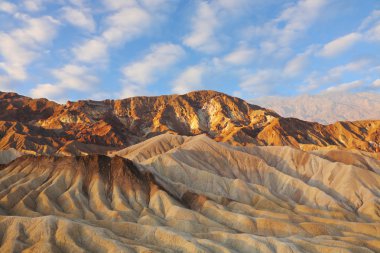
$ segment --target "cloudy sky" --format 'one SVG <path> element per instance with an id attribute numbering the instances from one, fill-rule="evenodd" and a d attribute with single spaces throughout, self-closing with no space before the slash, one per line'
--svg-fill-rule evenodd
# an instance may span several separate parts
<path id="1" fill-rule="evenodd" d="M 340 92 L 380 92 L 380 0 L 210 0 L 101 0 L 94 1 L 78 0 L 28 0 L 10 1 L 0 0 L 0 90 L 11 91 L 34 97 L 45 97 L 58 101 L 73 100 L 89 98 L 93 99 L 120 98 L 139 95 L 156 95 L 187 92 L 202 89 L 216 90 L 247 99 L 269 95 L 286 96 Z"/>

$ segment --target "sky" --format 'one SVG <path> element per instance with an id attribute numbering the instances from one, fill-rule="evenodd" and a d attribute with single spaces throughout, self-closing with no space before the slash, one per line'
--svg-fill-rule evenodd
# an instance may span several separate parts
<path id="1" fill-rule="evenodd" d="M 35 98 L 44 97 L 60 102 L 83 99 L 115 99 L 144 95 L 181 94 L 200 89 L 215 90 L 246 99 L 267 96 L 294 96 L 302 94 L 315 94 L 353 92 L 380 92 L 380 1 L 376 0 L 172 0 L 28 0 L 10 1 L 0 0 L 0 91 L 12 91 Z"/>

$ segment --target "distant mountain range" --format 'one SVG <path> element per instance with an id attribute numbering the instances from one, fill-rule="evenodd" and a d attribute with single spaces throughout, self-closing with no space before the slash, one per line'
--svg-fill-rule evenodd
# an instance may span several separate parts
<path id="1" fill-rule="evenodd" d="M 306 150 L 325 148 L 341 148 L 358 149 L 372 152 L 377 150 L 380 142 L 380 120 L 348 122 L 340 122 L 330 125 L 322 125 L 318 123 L 304 121 L 293 118 L 285 118 L 273 111 L 215 91 L 199 91 L 181 95 L 175 95 L 152 97 L 136 97 L 119 100 L 110 100 L 98 101 L 86 100 L 74 102 L 67 102 L 64 106 L 45 99 L 34 99 L 13 93 L 0 93 L 0 149 L 6 149 L 13 148 L 24 153 L 41 154 L 72 154 L 76 155 L 97 153 L 103 154 L 111 150 L 124 148 L 163 133 L 171 133 L 190 136 L 205 134 L 216 141 L 230 143 L 236 145 L 287 145 Z"/>
<path id="2" fill-rule="evenodd" d="M 272 109 L 284 117 L 293 117 L 308 121 L 315 121 L 324 124 L 330 124 L 339 121 L 352 121 L 361 120 L 380 119 L 380 93 L 357 93 L 353 94 L 349 93 L 325 93 L 327 94 L 313 95 L 304 95 L 293 97 L 266 97 L 254 99 L 249 102 Z"/>

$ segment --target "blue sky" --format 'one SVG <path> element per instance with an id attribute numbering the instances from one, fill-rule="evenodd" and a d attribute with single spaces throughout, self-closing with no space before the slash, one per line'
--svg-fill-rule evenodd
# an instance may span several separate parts
<path id="1" fill-rule="evenodd" d="M 297 1 L 279 0 L 140 0 L 100 0 L 96 1 L 74 0 L 32 0 L 8 1 L 0 0 L 0 90 L 11 91 L 34 97 L 45 97 L 62 102 L 68 100 L 118 98 L 140 95 L 155 95 L 179 93 L 202 89 L 211 89 L 248 99 L 267 95 L 290 96 L 301 94 L 314 94 L 352 92 L 380 92 L 380 0 L 301 0 Z"/>

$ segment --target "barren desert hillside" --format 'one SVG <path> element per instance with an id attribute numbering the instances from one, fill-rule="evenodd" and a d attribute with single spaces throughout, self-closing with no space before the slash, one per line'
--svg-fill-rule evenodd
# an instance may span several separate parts
<path id="1" fill-rule="evenodd" d="M 26 155 L 18 158 L 14 151 L 7 154 L 14 160 L 0 169 L 0 222 L 1 252 L 284 252 L 366 252 L 380 252 L 380 163 L 375 154 L 361 151 L 334 150 L 304 151 L 291 147 L 246 147 L 217 142 L 204 135 L 191 137 L 169 134 L 164 134 L 105 156 L 100 155 L 56 157 Z M 6 156 L 2 153 L 0 160 Z"/>
<path id="2" fill-rule="evenodd" d="M 380 253 L 380 1 L 310 0 L 97 0 L 0 0 L 0 253 L 321 253 Z"/>

